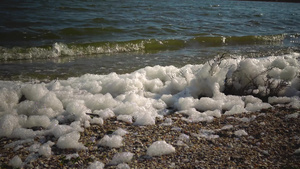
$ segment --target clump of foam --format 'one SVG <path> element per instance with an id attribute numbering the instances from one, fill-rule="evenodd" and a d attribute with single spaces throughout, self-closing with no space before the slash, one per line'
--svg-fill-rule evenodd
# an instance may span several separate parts
<path id="1" fill-rule="evenodd" d="M 96 161 L 92 163 L 88 166 L 88 168 L 86 169 L 103 169 L 105 166 L 105 164 L 101 162 L 97 161 Z"/>
<path id="2" fill-rule="evenodd" d="M 233 125 L 226 125 L 222 127 L 221 130 L 228 130 L 233 128 Z"/>
<path id="3" fill-rule="evenodd" d="M 78 142 L 80 138 L 80 133 L 76 131 L 74 131 L 72 132 L 67 134 L 59 137 L 59 138 L 56 144 L 57 146 L 58 147 L 62 149 L 86 149 L 86 148 L 83 144 Z"/>
<path id="4" fill-rule="evenodd" d="M 32 115 L 31 117 L 30 115 L 25 124 L 25 127 L 29 128 L 36 127 L 40 127 L 47 128 L 50 124 L 50 120 L 47 116 L 43 115 L 42 116 L 38 115 Z"/>
<path id="5" fill-rule="evenodd" d="M 121 136 L 117 135 L 110 135 L 112 136 L 105 135 L 98 143 L 98 145 L 105 146 L 112 148 L 117 148 L 123 146 L 123 142 L 122 144 L 123 138 Z"/>
<path id="6" fill-rule="evenodd" d="M 105 119 L 110 118 L 115 116 L 114 112 L 110 109 L 108 108 L 107 108 L 103 110 L 96 110 L 92 113 L 99 115 L 102 119 Z"/>
<path id="7" fill-rule="evenodd" d="M 19 156 L 15 156 L 9 161 L 9 165 L 15 168 L 21 168 L 23 164 L 23 163 L 20 157 Z"/>
<path id="8" fill-rule="evenodd" d="M 298 118 L 299 114 L 299 112 L 297 112 L 295 113 L 286 115 L 285 118 L 287 119 L 294 118 Z"/>
<path id="9" fill-rule="evenodd" d="M 18 118 L 16 116 L 12 115 L 5 115 L 1 117 L 0 122 L 0 137 L 4 137 L 2 136 L 8 137 L 12 134 L 13 130 L 18 126 Z"/>
<path id="10" fill-rule="evenodd" d="M 245 130 L 241 129 L 236 131 L 235 130 L 234 135 L 235 135 L 239 137 L 243 136 L 247 136 L 248 134 Z"/>
<path id="11" fill-rule="evenodd" d="M 126 135 L 128 132 L 127 131 L 121 128 L 118 128 L 117 130 L 112 133 L 115 135 L 123 136 Z"/>
<path id="12" fill-rule="evenodd" d="M 121 164 L 118 164 L 116 168 L 119 169 L 130 169 L 130 166 L 128 164 L 124 163 L 119 163 Z"/>
<path id="13" fill-rule="evenodd" d="M 18 91 L 8 90 L 10 89 L 4 88 L 0 88 L 0 116 L 6 112 L 13 110 L 13 108 L 17 105 L 19 100 L 19 96 Z"/>
<path id="14" fill-rule="evenodd" d="M 152 156 L 159 156 L 173 153 L 175 152 L 175 148 L 171 145 L 167 143 L 164 141 L 157 141 L 153 143 L 152 142 L 152 146 L 151 144 L 149 148 L 148 146 L 147 153 L 147 155 Z"/>
<path id="15" fill-rule="evenodd" d="M 46 157 L 50 157 L 52 153 L 51 149 L 51 145 L 52 146 L 56 143 L 54 143 L 50 141 L 48 141 L 48 142 L 39 147 L 38 153 L 41 155 L 45 156 Z"/>
<path id="16" fill-rule="evenodd" d="M 91 119 L 90 122 L 92 124 L 104 125 L 103 124 L 104 122 L 102 118 L 99 118 L 95 117 Z"/>
<path id="17" fill-rule="evenodd" d="M 286 104 L 291 102 L 291 98 L 287 97 L 278 97 L 272 96 L 274 97 L 269 97 L 268 100 L 269 103 L 272 104 Z"/>
<path id="18" fill-rule="evenodd" d="M 178 139 L 182 141 L 186 142 L 190 140 L 190 137 L 187 135 L 182 133 L 182 134 L 179 135 Z"/>
<path id="19" fill-rule="evenodd" d="M 46 88 L 44 83 L 41 84 L 29 84 L 23 87 L 22 89 L 22 93 L 25 95 L 26 99 L 33 101 L 38 101 L 50 91 Z"/>
<path id="20" fill-rule="evenodd" d="M 132 118 L 132 116 L 130 115 L 119 115 L 118 117 L 117 115 L 117 120 L 126 122 L 127 123 L 133 123 Z"/>
<path id="21" fill-rule="evenodd" d="M 31 129 L 21 128 L 17 128 L 15 129 L 14 129 L 10 137 L 15 138 L 22 138 L 20 139 L 32 138 L 36 137 L 37 133 L 36 135 L 36 132 Z"/>
<path id="22" fill-rule="evenodd" d="M 187 120 L 187 121 L 194 122 L 201 122 L 205 121 L 208 122 L 212 122 L 214 118 L 213 116 L 210 116 L 205 113 L 202 113 L 198 111 L 194 108 L 192 108 L 190 109 L 185 113 L 189 115 L 188 119 Z"/>
<path id="23" fill-rule="evenodd" d="M 171 118 L 166 118 L 165 120 L 161 125 L 166 126 L 170 126 L 174 123 L 173 122 Z"/>
<path id="24" fill-rule="evenodd" d="M 63 106 L 62 102 L 58 99 L 54 92 L 49 92 L 41 98 L 40 102 L 42 105 L 40 106 L 50 108 L 55 111 L 60 112 L 64 111 L 63 110 Z"/>
<path id="25" fill-rule="evenodd" d="M 77 152 L 75 153 L 66 155 L 66 159 L 69 160 L 73 159 L 71 158 L 76 158 L 80 157 L 78 153 Z"/>
<path id="26" fill-rule="evenodd" d="M 225 112 L 224 115 L 231 115 L 240 114 L 248 111 L 242 106 L 240 105 L 236 105 L 234 106 L 233 106 L 231 110 Z"/>
<path id="27" fill-rule="evenodd" d="M 69 115 L 69 118 L 72 118 L 77 121 L 84 121 L 90 119 L 90 116 L 87 115 L 87 113 L 91 113 L 91 110 L 89 109 L 85 106 L 85 102 L 82 100 L 74 100 L 70 102 L 69 102 L 66 107 L 66 111 Z"/>
<path id="28" fill-rule="evenodd" d="M 199 134 L 193 134 L 194 136 L 199 137 L 205 138 L 208 139 L 214 139 L 219 138 L 219 135 L 215 135 L 215 133 L 214 135 L 215 131 L 206 129 L 201 129 L 200 131 L 199 129 Z"/>
<path id="29" fill-rule="evenodd" d="M 52 134 L 57 138 L 59 138 L 61 136 L 71 132 L 72 130 L 73 132 L 73 128 L 71 126 L 65 125 L 56 125 L 56 126 L 52 128 Z"/>
<path id="30" fill-rule="evenodd" d="M 155 123 L 155 117 L 151 116 L 151 114 L 147 112 L 145 112 L 141 115 L 139 115 L 134 123 L 134 125 L 154 125 Z"/>
<path id="31" fill-rule="evenodd" d="M 248 103 L 245 108 L 248 112 L 255 112 L 259 111 L 263 109 L 267 109 L 273 107 L 268 103 L 258 103 L 252 104 L 254 103 Z"/>
<path id="32" fill-rule="evenodd" d="M 295 150 L 294 153 L 294 154 L 299 155 L 300 153 L 300 148 L 299 148 Z"/>
<path id="33" fill-rule="evenodd" d="M 121 152 L 123 153 L 118 153 L 114 155 L 112 160 L 111 160 L 109 164 L 113 165 L 117 165 L 121 163 L 129 163 L 132 159 L 134 154 L 130 152 Z"/>
<path id="34" fill-rule="evenodd" d="M 33 152 L 38 152 L 39 149 L 41 145 L 39 143 L 35 143 L 31 145 L 28 149 L 28 151 Z"/>

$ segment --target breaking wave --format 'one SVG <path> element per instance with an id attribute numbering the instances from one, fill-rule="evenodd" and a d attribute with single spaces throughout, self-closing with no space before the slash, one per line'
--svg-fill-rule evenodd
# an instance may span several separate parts
<path id="1" fill-rule="evenodd" d="M 299 36 L 298 34 L 292 35 L 281 34 L 279 35 L 257 36 L 243 36 L 239 37 L 235 36 L 216 36 L 212 37 L 204 36 L 197 36 L 190 39 L 185 40 L 179 39 L 173 39 L 161 40 L 153 39 L 143 40 L 145 39 L 127 41 L 113 42 L 96 42 L 90 43 L 68 44 L 58 42 L 53 44 L 52 46 L 21 47 L 14 47 L 10 48 L 6 47 L 0 47 L 0 60 L 4 61 L 13 60 L 21 60 L 54 58 L 68 56 L 85 56 L 95 54 L 107 54 L 112 53 L 133 52 L 138 51 L 143 52 L 150 53 L 168 50 L 178 50 L 186 48 L 216 47 L 222 46 L 249 45 L 274 45 L 283 43 L 283 41 L 288 39 L 292 37 L 297 40 Z M 289 41 L 293 43 L 299 44 L 299 41 Z"/>

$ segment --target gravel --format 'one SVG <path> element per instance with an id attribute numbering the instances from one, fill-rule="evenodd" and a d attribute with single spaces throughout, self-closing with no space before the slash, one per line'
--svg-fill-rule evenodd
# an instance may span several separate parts
<path id="1" fill-rule="evenodd" d="M 118 121 L 115 117 L 109 118 L 105 120 L 103 125 L 93 124 L 82 133 L 79 142 L 86 146 L 87 150 L 65 149 L 59 149 L 56 145 L 52 146 L 52 155 L 49 157 L 41 156 L 36 152 L 31 152 L 27 149 L 34 143 L 41 143 L 47 140 L 56 143 L 58 139 L 53 136 L 37 137 L 32 141 L 28 141 L 16 147 L 12 146 L 4 146 L 17 140 L 18 139 L 0 138 L 0 168 L 10 168 L 9 163 L 11 159 L 17 155 L 22 159 L 24 168 L 87 168 L 92 162 L 99 161 L 107 165 L 103 168 L 116 168 L 117 166 L 110 163 L 116 153 L 128 152 L 133 153 L 132 159 L 127 163 L 130 168 L 236 168 L 300 168 L 300 153 L 295 153 L 300 147 L 300 117 L 294 115 L 300 111 L 298 110 L 281 107 L 277 107 L 257 112 L 229 116 L 223 115 L 219 118 L 215 118 L 211 123 L 203 122 L 191 123 L 184 120 L 185 116 L 181 114 L 173 114 L 165 116 L 163 119 L 156 119 L 156 125 L 142 126 L 133 125 L 122 121 Z M 123 136 L 123 146 L 115 148 L 100 146 L 97 142 L 106 135 L 110 135 L 120 127 L 129 133 Z M 175 153 L 159 156 L 148 156 L 146 152 L 148 147 L 156 141 L 163 141 L 175 147 Z M 69 159 L 70 154 L 79 154 Z M 242 134 L 236 134 L 238 131 L 243 131 Z M 173 124 L 166 125 L 166 121 Z"/>

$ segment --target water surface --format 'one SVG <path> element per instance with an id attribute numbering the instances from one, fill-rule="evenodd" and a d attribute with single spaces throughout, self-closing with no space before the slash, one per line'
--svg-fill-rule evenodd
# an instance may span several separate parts
<path id="1" fill-rule="evenodd" d="M 100 1 L 84 0 L 62 1 L 50 1 L 46 0 L 38 1 L 29 0 L 25 2 L 5 0 L 1 2 L 0 11 L 1 16 L 0 23 L 0 79 L 11 80 L 45 79 L 66 78 L 72 76 L 79 76 L 86 73 L 105 74 L 112 72 L 127 73 L 146 66 L 161 65 L 168 65 L 183 66 L 187 64 L 198 64 L 214 57 L 219 54 L 226 53 L 233 55 L 242 55 L 248 57 L 261 57 L 299 51 L 300 41 L 300 3 L 290 3 L 242 1 L 199 0 L 195 1 L 187 1 L 173 0 L 164 2 L 156 0 L 149 1 L 133 0 L 129 1 L 121 0 Z"/>

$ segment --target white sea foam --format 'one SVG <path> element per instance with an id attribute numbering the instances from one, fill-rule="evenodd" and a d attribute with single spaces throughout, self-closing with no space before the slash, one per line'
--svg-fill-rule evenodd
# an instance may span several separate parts
<path id="1" fill-rule="evenodd" d="M 94 161 L 96 162 L 91 163 L 88 167 L 87 169 L 103 169 L 105 165 L 104 163 L 98 161 Z"/>
<path id="2" fill-rule="evenodd" d="M 38 152 L 39 154 L 44 156 L 46 157 L 50 157 L 52 153 L 51 149 L 51 145 L 52 146 L 56 143 L 49 141 L 48 142 L 40 146 Z"/>
<path id="3" fill-rule="evenodd" d="M 147 155 L 152 156 L 159 156 L 167 154 L 173 153 L 175 152 L 175 148 L 171 145 L 167 143 L 164 141 L 157 141 L 153 143 L 152 144 L 149 148 L 148 146 L 147 153 Z"/>
<path id="4" fill-rule="evenodd" d="M 76 132 L 78 131 L 74 131 L 72 132 L 67 134 L 59 137 L 59 138 L 56 144 L 57 146 L 58 147 L 62 149 L 86 149 L 86 148 L 83 144 L 78 142 L 80 137 L 80 133 Z"/>
<path id="5" fill-rule="evenodd" d="M 116 135 L 122 136 L 126 135 L 128 132 L 125 130 L 121 128 L 118 128 L 117 130 L 112 133 Z"/>
<path id="6" fill-rule="evenodd" d="M 126 163 L 130 162 L 133 157 L 134 154 L 130 152 L 121 152 L 123 153 L 119 153 L 115 154 L 110 162 L 110 164 L 115 165 L 117 165 L 121 163 Z"/>
<path id="7" fill-rule="evenodd" d="M 241 129 L 236 131 L 235 130 L 234 135 L 241 137 L 239 136 L 247 136 L 248 134 L 245 130 Z"/>
<path id="8" fill-rule="evenodd" d="M 117 148 L 123 146 L 123 142 L 122 144 L 123 138 L 121 136 L 117 135 L 113 135 L 111 136 L 105 135 L 98 143 L 98 145 L 105 146 L 112 148 Z"/>
<path id="9" fill-rule="evenodd" d="M 111 73 L 107 75 L 96 75 L 88 74 L 78 77 L 73 77 L 66 80 L 58 80 L 47 83 L 29 83 L 0 81 L 0 137 L 11 137 L 23 139 L 33 139 L 39 136 L 53 135 L 57 147 L 63 148 L 86 149 L 79 141 L 80 133 L 92 124 L 105 125 L 105 120 L 116 116 L 117 120 L 138 125 L 156 125 L 156 119 L 162 119 L 162 117 L 171 113 L 180 113 L 186 115 L 181 119 L 191 122 L 210 122 L 224 115 L 229 116 L 242 113 L 248 113 L 272 107 L 272 105 L 281 104 L 296 108 L 300 108 L 299 62 L 300 54 L 293 53 L 282 56 L 274 56 L 262 58 L 245 58 L 240 57 L 212 60 L 204 64 L 194 65 L 187 65 L 181 68 L 173 66 L 162 66 L 146 67 L 131 73 L 123 74 Z M 117 135 L 103 137 L 98 143 L 103 146 L 114 147 L 122 146 L 122 137 Z M 167 119 L 163 124 L 172 125 L 172 119 Z M 218 136 L 204 132 L 200 136 Z M 45 147 L 45 152 L 49 152 L 49 147 Z M 243 135 L 243 132 L 237 132 L 236 135 Z M 177 130 L 175 125 L 173 129 Z M 267 98 L 268 102 L 264 102 Z"/>
<path id="10" fill-rule="evenodd" d="M 15 168 L 21 168 L 23 163 L 20 157 L 19 156 L 15 156 L 9 161 L 9 165 Z"/>

